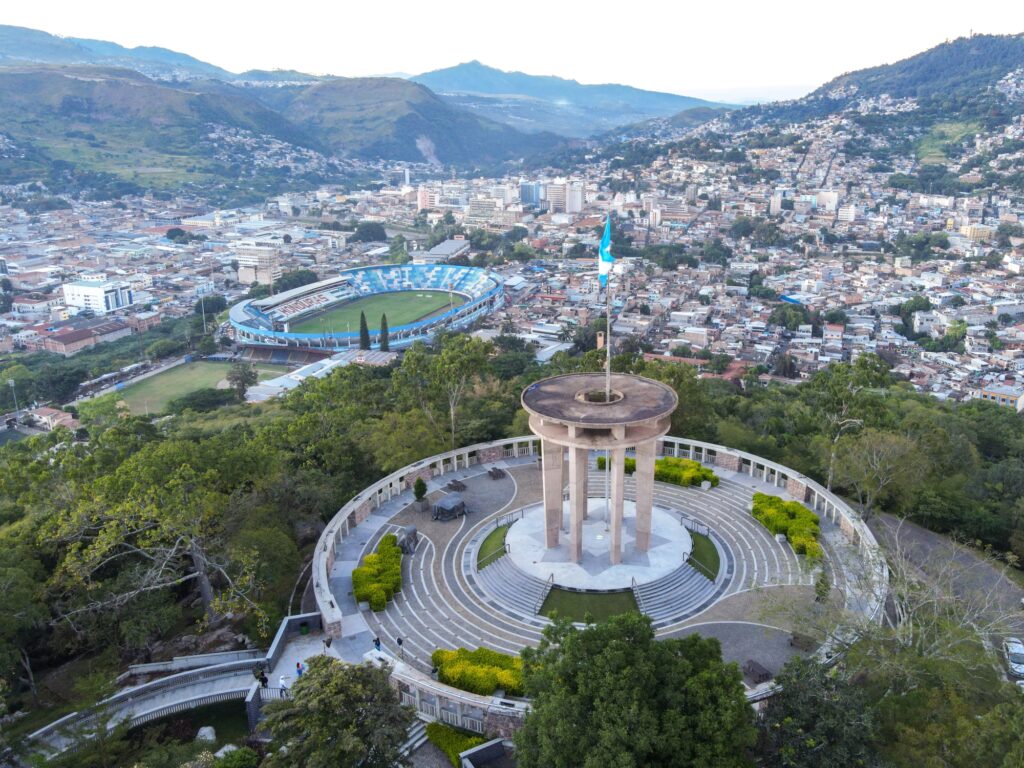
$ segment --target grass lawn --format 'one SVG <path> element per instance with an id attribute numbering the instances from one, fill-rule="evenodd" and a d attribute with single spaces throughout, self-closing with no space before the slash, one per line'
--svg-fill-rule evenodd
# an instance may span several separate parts
<path id="1" fill-rule="evenodd" d="M 362 297 L 315 316 L 290 325 L 289 330 L 296 333 L 359 332 L 360 312 L 365 312 L 367 323 L 371 331 L 377 331 L 382 314 L 386 314 L 390 330 L 448 310 L 449 306 L 449 293 L 442 291 L 403 291 Z M 465 297 L 451 293 L 451 304 L 458 307 L 465 303 Z"/>
<path id="2" fill-rule="evenodd" d="M 688 563 L 712 580 L 716 579 L 720 569 L 719 554 L 711 539 L 704 535 L 690 531 L 693 542 L 693 548 Z"/>
<path id="3" fill-rule="evenodd" d="M 207 388 L 215 388 L 220 381 L 226 377 L 232 365 L 228 363 L 202 361 L 183 364 L 129 386 L 118 393 L 119 399 L 126 403 L 132 413 L 141 415 L 162 413 L 171 400 L 197 390 Z M 291 369 L 286 366 L 260 363 L 256 366 L 261 380 L 273 378 Z"/>
<path id="4" fill-rule="evenodd" d="M 491 531 L 484 540 L 478 551 L 477 569 L 479 570 L 493 562 L 504 553 L 505 538 L 508 531 L 509 526 L 500 526 Z"/>
<path id="5" fill-rule="evenodd" d="M 540 614 L 546 616 L 553 611 L 557 612 L 558 616 L 567 618 L 575 622 L 583 622 L 588 613 L 595 623 L 619 614 L 639 610 L 631 589 L 619 592 L 597 593 L 577 592 L 554 587 L 549 593 L 541 609 Z"/>
<path id="6" fill-rule="evenodd" d="M 974 122 L 947 122 L 935 124 L 928 133 L 919 140 L 916 148 L 916 152 L 919 162 L 923 164 L 936 164 L 945 163 L 947 159 L 945 145 L 952 142 L 959 142 L 967 135 L 976 132 L 979 128 L 979 124 Z"/>

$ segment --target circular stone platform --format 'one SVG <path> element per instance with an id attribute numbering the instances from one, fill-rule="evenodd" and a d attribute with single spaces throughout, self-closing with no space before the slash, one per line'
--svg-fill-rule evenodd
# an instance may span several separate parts
<path id="1" fill-rule="evenodd" d="M 510 558 L 517 568 L 543 581 L 553 576 L 554 585 L 576 589 L 597 591 L 627 589 L 636 584 L 644 584 L 666 576 L 685 563 L 692 549 L 692 539 L 687 529 L 680 524 L 678 514 L 657 506 L 653 507 L 650 549 L 646 552 L 635 552 L 635 502 L 626 500 L 624 504 L 623 537 L 624 544 L 622 562 L 611 566 L 608 556 L 610 535 L 606 530 L 606 503 L 604 498 L 588 498 L 588 517 L 583 523 L 583 556 L 579 564 L 570 561 L 567 535 L 569 516 L 568 501 L 564 505 L 562 530 L 559 546 L 551 549 L 545 548 L 545 517 L 542 503 L 524 508 L 521 519 L 511 525 L 505 539 Z"/>

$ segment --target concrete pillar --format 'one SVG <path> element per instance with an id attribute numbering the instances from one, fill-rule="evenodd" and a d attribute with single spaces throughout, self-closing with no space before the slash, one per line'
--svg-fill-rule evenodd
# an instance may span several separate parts
<path id="1" fill-rule="evenodd" d="M 624 467 L 625 451 L 622 447 L 610 451 L 611 469 L 611 481 L 610 498 L 611 508 L 610 531 L 610 563 L 614 565 L 621 563 L 622 549 L 622 531 L 624 500 Z"/>
<path id="2" fill-rule="evenodd" d="M 569 451 L 570 514 L 569 547 L 570 561 L 579 563 L 582 558 L 582 530 L 588 504 L 587 477 L 588 470 L 587 463 L 589 453 L 587 448 L 571 447 Z"/>
<path id="3" fill-rule="evenodd" d="M 636 446 L 636 471 L 634 475 L 636 483 L 636 529 L 635 550 L 643 552 L 649 550 L 652 521 L 653 490 L 655 455 L 655 441 L 650 440 Z"/>
<path id="4" fill-rule="evenodd" d="M 545 521 L 545 547 L 550 548 L 557 547 L 559 543 L 559 533 L 562 522 L 563 508 L 564 468 L 564 447 L 544 439 L 542 443 L 542 475 Z"/>

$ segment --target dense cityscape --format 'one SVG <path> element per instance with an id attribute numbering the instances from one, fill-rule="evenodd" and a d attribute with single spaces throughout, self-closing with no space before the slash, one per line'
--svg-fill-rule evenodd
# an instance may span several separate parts
<path id="1" fill-rule="evenodd" d="M 747 99 L 743 104 L 496 69 L 476 61 L 415 74 L 344 77 L 285 69 L 232 71 L 182 53 L 0 25 L 0 603 L 0 767 L 274 768 L 278 766 L 816 768 L 1024 768 L 1024 34 L 966 34 L 888 64 L 850 70 L 791 100 Z"/>

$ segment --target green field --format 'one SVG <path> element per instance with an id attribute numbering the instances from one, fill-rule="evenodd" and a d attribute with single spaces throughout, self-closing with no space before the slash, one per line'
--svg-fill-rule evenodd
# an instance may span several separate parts
<path id="1" fill-rule="evenodd" d="M 950 143 L 959 142 L 968 135 L 977 131 L 981 126 L 976 122 L 945 122 L 935 124 L 928 133 L 919 140 L 916 147 L 917 158 L 921 164 L 940 164 L 947 162 L 946 145 Z"/>
<path id="2" fill-rule="evenodd" d="M 443 291 L 404 291 L 363 297 L 329 310 L 321 314 L 291 325 L 288 330 L 297 333 L 328 333 L 359 332 L 360 313 L 364 312 L 371 332 L 378 329 L 382 313 L 386 314 L 390 330 L 448 310 L 450 298 L 453 306 L 458 307 L 465 303 L 465 297 Z"/>
<path id="3" fill-rule="evenodd" d="M 118 392 L 118 399 L 126 403 L 133 414 L 157 414 L 163 412 L 171 400 L 197 390 L 207 388 L 215 388 L 220 381 L 225 379 L 230 368 L 230 363 L 209 362 L 204 361 L 183 364 L 129 386 Z M 278 376 L 291 369 L 285 366 L 260 363 L 256 365 L 261 381 Z"/>
<path id="4" fill-rule="evenodd" d="M 689 560 L 689 564 L 699 570 L 712 581 L 716 579 L 720 569 L 720 559 L 718 551 L 711 539 L 704 535 L 691 531 L 693 546 Z"/>
<path id="5" fill-rule="evenodd" d="M 498 559 L 500 556 L 505 554 L 505 538 L 510 526 L 506 525 L 497 527 L 488 534 L 478 550 L 477 570 L 480 570 Z"/>
<path id="6" fill-rule="evenodd" d="M 629 590 L 602 593 L 588 592 L 578 592 L 554 587 L 550 591 L 539 612 L 543 616 L 547 616 L 552 612 L 557 612 L 559 617 L 567 618 L 574 622 L 584 622 L 586 617 L 599 622 L 618 614 L 639 610 L 633 592 Z"/>

